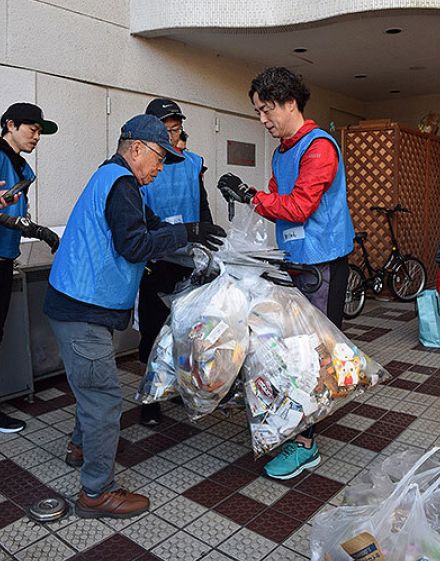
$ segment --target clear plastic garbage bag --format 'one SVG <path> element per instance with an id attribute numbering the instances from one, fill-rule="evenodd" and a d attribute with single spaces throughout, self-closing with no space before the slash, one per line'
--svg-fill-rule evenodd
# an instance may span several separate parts
<path id="1" fill-rule="evenodd" d="M 277 286 L 260 279 L 250 291 L 251 299 L 248 320 L 251 335 L 248 355 L 243 368 L 245 384 L 245 391 L 254 451 L 256 455 L 266 453 L 331 413 L 340 401 L 362 392 L 387 378 L 386 371 L 357 347 L 322 313 L 296 288 Z"/>
<path id="2" fill-rule="evenodd" d="M 191 419 L 195 420 L 213 411 L 228 393 L 242 366 L 247 352 L 249 338 L 248 334 L 247 319 L 248 302 L 246 296 L 235 280 L 225 272 L 210 283 L 194 290 L 175 301 L 172 306 L 172 330 L 174 338 L 174 351 L 178 388 Z"/>
<path id="3" fill-rule="evenodd" d="M 419 458 L 423 455 L 423 451 L 413 449 L 393 454 L 387 458 L 381 463 L 372 465 L 361 477 L 357 478 L 355 483 L 345 488 L 343 504 L 355 506 L 358 505 L 378 504 L 391 495 L 397 483 L 404 477 Z M 440 467 L 440 463 L 435 459 L 430 458 L 425 464 L 426 472 L 429 476 L 429 469 Z M 417 481 L 417 482 L 423 490 L 423 473 Z"/>
<path id="4" fill-rule="evenodd" d="M 318 514 L 314 519 L 310 537 L 311 561 L 322 561 L 325 554 L 330 554 L 333 561 L 349 561 L 353 559 L 341 548 L 341 544 L 363 532 L 368 532 L 377 540 L 386 561 L 420 561 L 424 559 L 431 561 L 440 561 L 440 536 L 430 527 L 425 511 L 426 498 L 433 495 L 432 490 L 437 488 L 439 484 L 440 471 L 439 467 L 423 472 L 418 471 L 439 448 L 434 448 L 419 459 L 397 485 L 391 495 L 377 505 L 357 506 L 343 506 Z M 426 487 L 427 481 L 432 481 L 431 485 L 423 493 L 420 489 Z"/>
<path id="5" fill-rule="evenodd" d="M 176 372 L 174 364 L 173 349 L 173 337 L 170 324 L 170 317 L 163 326 L 156 339 L 150 353 L 146 370 L 135 398 L 145 404 L 166 400 L 178 395 Z"/>

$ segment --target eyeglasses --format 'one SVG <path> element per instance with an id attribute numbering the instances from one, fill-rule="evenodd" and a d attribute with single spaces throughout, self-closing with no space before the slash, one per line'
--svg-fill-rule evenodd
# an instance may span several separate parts
<path id="1" fill-rule="evenodd" d="M 173 135 L 179 133 L 179 134 L 183 131 L 183 127 L 182 126 L 178 126 L 180 127 L 167 128 L 169 135 Z"/>
<path id="2" fill-rule="evenodd" d="M 143 141 L 141 139 L 141 143 L 151 151 L 155 153 L 158 158 L 160 163 L 164 163 L 166 159 L 166 154 L 162 156 L 158 151 L 154 149 Z"/>

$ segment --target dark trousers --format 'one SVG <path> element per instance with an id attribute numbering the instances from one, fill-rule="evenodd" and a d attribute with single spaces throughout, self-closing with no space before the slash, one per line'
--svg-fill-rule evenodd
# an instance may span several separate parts
<path id="1" fill-rule="evenodd" d="M 4 332 L 4 328 L 11 298 L 13 275 L 13 260 L 0 260 L 0 344 L 2 340 Z"/>
<path id="2" fill-rule="evenodd" d="M 318 291 L 308 294 L 304 292 L 309 301 L 321 311 L 340 329 L 342 328 L 343 315 L 349 271 L 348 264 L 348 258 L 346 256 L 324 264 L 317 265 L 321 272 L 323 281 L 321 286 Z M 312 284 L 316 281 L 313 275 L 305 273 L 293 278 L 295 285 L 301 290 L 305 283 Z M 312 438 L 315 431 L 315 425 L 313 425 L 300 434 L 308 438 Z"/>
<path id="3" fill-rule="evenodd" d="M 169 314 L 170 310 L 163 302 L 158 293 L 170 294 L 174 291 L 175 285 L 180 281 L 191 274 L 192 269 L 163 261 L 152 264 L 150 269 L 145 272 L 140 283 L 138 311 L 139 325 L 139 329 L 141 337 L 139 347 L 139 360 L 146 364 L 154 342 Z"/>

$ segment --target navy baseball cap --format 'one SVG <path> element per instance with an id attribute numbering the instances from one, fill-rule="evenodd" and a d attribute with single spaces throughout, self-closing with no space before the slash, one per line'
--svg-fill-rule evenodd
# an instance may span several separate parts
<path id="1" fill-rule="evenodd" d="M 148 141 L 156 143 L 166 151 L 166 158 L 165 163 L 175 163 L 184 160 L 184 156 L 174 149 L 169 142 L 169 136 L 166 128 L 159 118 L 152 115 L 142 114 L 132 118 L 123 125 L 121 129 L 121 139 Z"/>
<path id="2" fill-rule="evenodd" d="M 169 117 L 174 117 L 182 119 L 186 118 L 178 104 L 172 100 L 164 98 L 154 98 L 148 105 L 145 112 L 147 114 L 155 115 L 157 117 L 161 120 L 163 120 Z"/>
<path id="3" fill-rule="evenodd" d="M 1 127 L 4 127 L 7 121 L 11 119 L 14 123 L 21 122 L 19 123 L 38 124 L 42 127 L 41 134 L 48 134 L 48 135 L 56 133 L 58 129 L 58 125 L 52 121 L 44 119 L 43 113 L 40 107 L 30 103 L 20 102 L 12 105 L 5 111 L 0 120 Z"/>

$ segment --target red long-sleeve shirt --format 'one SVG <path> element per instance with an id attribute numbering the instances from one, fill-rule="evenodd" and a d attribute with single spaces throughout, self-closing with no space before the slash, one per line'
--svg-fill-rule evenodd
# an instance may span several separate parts
<path id="1" fill-rule="evenodd" d="M 322 138 L 313 141 L 301 159 L 299 174 L 290 194 L 282 195 L 278 194 L 278 185 L 273 174 L 268 185 L 270 193 L 259 191 L 252 200 L 259 214 L 271 220 L 281 219 L 291 222 L 305 222 L 317 209 L 326 190 L 330 187 L 336 176 L 338 165 L 338 154 L 332 142 L 327 139 Z M 314 121 L 306 120 L 301 128 L 296 132 L 294 136 L 286 140 L 282 140 L 280 148 L 282 152 L 292 148 L 305 134 L 318 127 Z"/>

